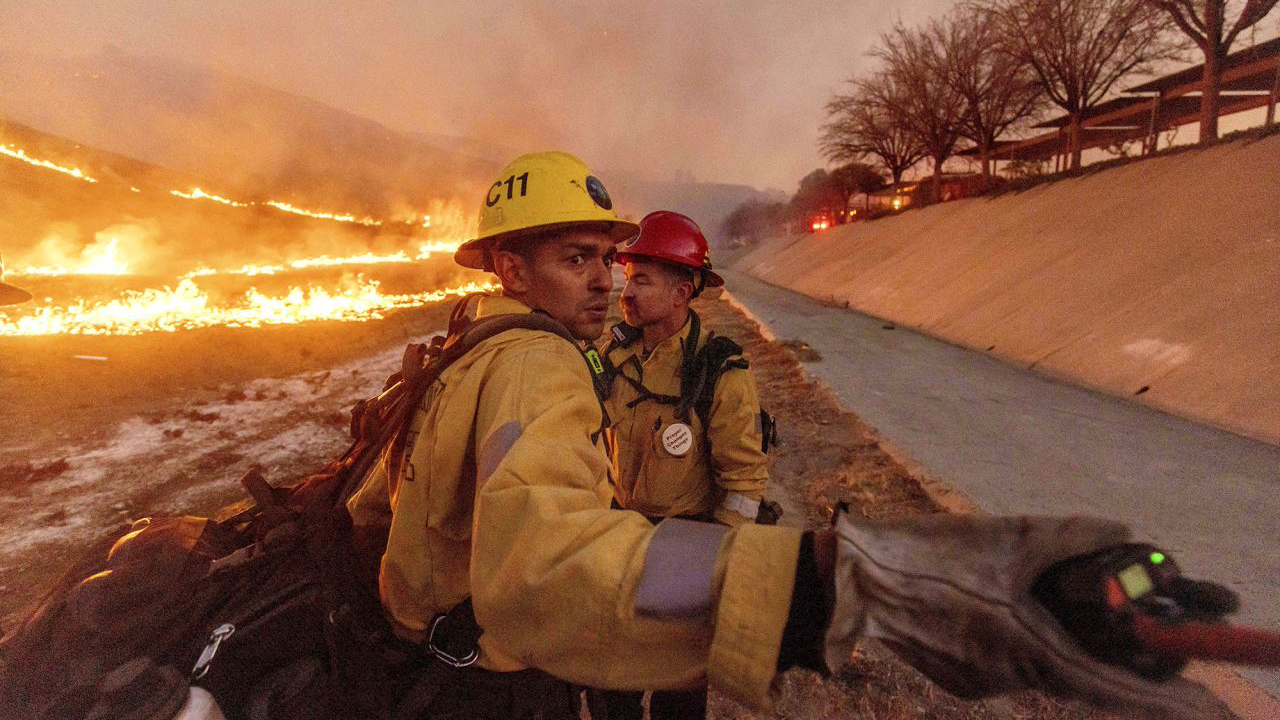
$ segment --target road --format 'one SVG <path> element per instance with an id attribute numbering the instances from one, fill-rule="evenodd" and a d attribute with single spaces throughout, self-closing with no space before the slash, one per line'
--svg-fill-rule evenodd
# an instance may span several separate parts
<path id="1" fill-rule="evenodd" d="M 1241 595 L 1243 606 L 1239 622 L 1280 629 L 1280 448 L 1042 376 L 855 311 L 828 306 L 731 270 L 723 272 L 732 298 L 779 340 L 802 339 L 822 356 L 804 365 L 831 388 L 845 405 L 942 480 L 991 513 L 1088 514 L 1120 519 L 1176 557 L 1187 574 L 1223 581 Z M 1247 670 L 1243 674 L 1271 694 L 1280 698 L 1280 671 Z"/>

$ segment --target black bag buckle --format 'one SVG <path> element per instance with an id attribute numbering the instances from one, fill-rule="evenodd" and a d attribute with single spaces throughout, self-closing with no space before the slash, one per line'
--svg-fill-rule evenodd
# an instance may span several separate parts
<path id="1" fill-rule="evenodd" d="M 437 634 L 442 624 L 449 616 L 445 614 L 439 614 L 433 620 L 425 643 L 427 648 L 437 659 L 454 668 L 463 668 L 471 666 L 479 659 L 479 647 L 473 643 L 467 651 L 459 656 L 440 647 L 437 643 Z"/>

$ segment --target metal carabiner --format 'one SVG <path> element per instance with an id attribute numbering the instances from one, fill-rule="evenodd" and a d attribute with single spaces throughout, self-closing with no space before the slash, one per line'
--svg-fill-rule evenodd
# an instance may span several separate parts
<path id="1" fill-rule="evenodd" d="M 454 668 L 464 668 L 474 664 L 477 660 L 479 655 L 479 648 L 473 646 L 464 656 L 460 658 L 438 647 L 435 643 L 436 632 L 442 621 L 448 616 L 440 613 L 433 621 L 427 637 L 426 645 L 435 657 Z"/>
<path id="2" fill-rule="evenodd" d="M 234 634 L 236 628 L 233 624 L 224 623 L 213 630 L 206 645 L 199 656 L 196 663 L 191 672 L 191 680 L 198 680 L 206 674 L 222 642 Z"/>

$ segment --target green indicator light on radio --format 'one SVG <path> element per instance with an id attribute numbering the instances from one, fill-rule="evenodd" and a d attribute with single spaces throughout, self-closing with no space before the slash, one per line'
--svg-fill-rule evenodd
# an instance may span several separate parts
<path id="1" fill-rule="evenodd" d="M 1153 564 L 1158 565 L 1162 564 L 1166 561 L 1166 556 L 1160 552 L 1152 552 L 1150 555 L 1150 560 Z"/>

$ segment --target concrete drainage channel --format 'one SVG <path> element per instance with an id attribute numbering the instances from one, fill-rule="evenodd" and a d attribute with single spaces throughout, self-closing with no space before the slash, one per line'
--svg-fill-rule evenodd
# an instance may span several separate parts
<path id="1" fill-rule="evenodd" d="M 822 359 L 805 362 L 807 370 L 829 385 L 849 410 L 857 413 L 903 451 L 983 509 L 991 513 L 1089 514 L 1125 520 L 1140 535 L 1168 549 L 1189 573 L 1225 582 L 1241 595 L 1244 607 L 1236 619 L 1242 623 L 1280 629 L 1280 554 L 1280 448 L 1067 384 L 899 327 L 888 333 L 883 320 L 821 303 L 730 270 L 725 273 L 731 301 L 758 322 L 767 338 L 786 328 L 786 337 L 801 341 Z M 1280 671 L 1245 670 L 1241 674 L 1272 695 L 1280 695 Z M 1274 701 L 1244 683 L 1224 691 L 1256 704 Z M 1256 717 L 1280 717 L 1278 704 Z"/>

